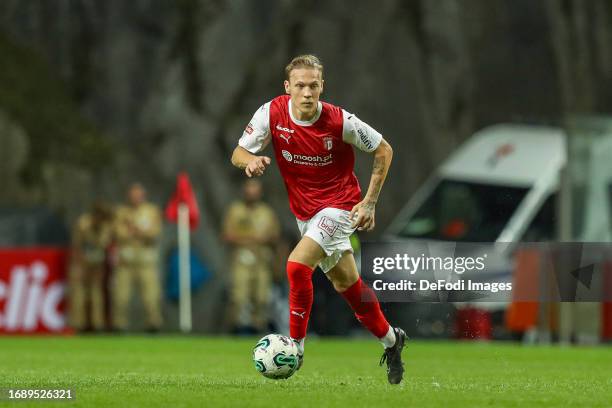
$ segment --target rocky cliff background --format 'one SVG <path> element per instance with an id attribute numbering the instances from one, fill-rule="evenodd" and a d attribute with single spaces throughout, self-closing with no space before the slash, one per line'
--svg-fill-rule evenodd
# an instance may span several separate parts
<path id="1" fill-rule="evenodd" d="M 605 0 L 383 0 L 379 1 L 215 0 L 1 0 L 0 5 L 0 173 L 2 182 L 1 207 L 45 206 L 59 213 L 68 224 L 96 198 L 119 201 L 128 182 L 139 179 L 149 188 L 152 200 L 164 205 L 172 190 L 177 171 L 189 171 L 203 209 L 204 223 L 195 236 L 196 247 L 218 276 L 223 276 L 223 248 L 218 239 L 219 222 L 229 202 L 238 196 L 242 173 L 230 166 L 229 156 L 250 116 L 260 105 L 282 92 L 283 66 L 299 53 L 315 53 L 325 62 L 325 100 L 345 107 L 381 131 L 394 147 L 395 159 L 377 211 L 378 235 L 431 171 L 459 144 L 475 130 L 497 122 L 561 124 L 566 113 L 611 111 L 612 95 L 612 3 Z M 275 167 L 264 178 L 267 198 L 278 211 L 287 231 L 296 233 L 282 182 Z M 372 158 L 360 154 L 356 173 L 366 186 Z M 172 242 L 172 230 L 168 228 L 166 242 Z"/>

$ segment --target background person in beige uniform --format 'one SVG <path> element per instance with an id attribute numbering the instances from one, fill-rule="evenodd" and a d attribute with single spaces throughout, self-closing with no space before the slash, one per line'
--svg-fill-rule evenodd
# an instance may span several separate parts
<path id="1" fill-rule="evenodd" d="M 75 224 L 72 236 L 72 246 L 70 272 L 70 298 L 69 305 L 71 326 L 77 330 L 82 331 L 90 328 L 97 331 L 106 329 L 105 316 L 104 276 L 105 271 L 107 250 L 111 242 L 112 236 L 112 211 L 109 206 L 100 202 L 96 202 L 90 211 L 80 216 Z M 87 313 L 89 309 L 89 320 Z"/>
<path id="2" fill-rule="evenodd" d="M 135 183 L 128 190 L 128 204 L 118 208 L 115 220 L 114 230 L 117 247 L 117 263 L 115 271 L 113 302 L 113 325 L 116 330 L 125 330 L 128 325 L 128 308 L 131 297 L 133 281 L 137 281 L 140 287 L 141 299 L 143 303 L 147 317 L 147 328 L 150 332 L 159 330 L 162 320 L 160 307 L 161 297 L 160 278 L 158 273 L 159 255 L 159 249 L 158 244 L 162 222 L 160 210 L 157 206 L 146 201 L 146 191 L 142 185 Z"/>
<path id="3" fill-rule="evenodd" d="M 223 235 L 226 242 L 232 246 L 230 258 L 230 302 L 228 314 L 228 320 L 234 331 L 244 330 L 248 325 L 261 332 L 265 330 L 269 319 L 268 312 L 272 279 L 272 263 L 274 259 L 274 248 L 280 233 L 279 222 L 272 208 L 262 201 L 262 186 L 259 180 L 248 180 L 243 187 L 243 199 L 232 204 L 225 217 L 223 229 Z M 242 318 L 251 305 L 250 322 Z"/>

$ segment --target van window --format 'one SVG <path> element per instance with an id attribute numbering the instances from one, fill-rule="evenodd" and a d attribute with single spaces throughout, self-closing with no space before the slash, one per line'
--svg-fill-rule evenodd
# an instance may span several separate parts
<path id="1" fill-rule="evenodd" d="M 557 194 L 551 194 L 539 210 L 522 237 L 521 241 L 526 242 L 538 242 L 556 240 L 556 208 Z"/>
<path id="2" fill-rule="evenodd" d="M 400 237 L 451 241 L 480 242 L 492 242 L 496 240 L 527 193 L 527 188 L 483 184 L 451 180 L 442 180 L 413 216 L 409 220 L 399 233 Z"/>

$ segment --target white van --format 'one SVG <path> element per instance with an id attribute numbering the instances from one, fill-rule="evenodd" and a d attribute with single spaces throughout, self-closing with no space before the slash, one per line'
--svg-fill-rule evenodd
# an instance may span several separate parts
<path id="1" fill-rule="evenodd" d="M 385 233 L 385 239 L 390 241 L 421 240 L 470 242 L 529 242 L 554 240 L 556 227 L 555 214 L 559 175 L 566 161 L 565 136 L 561 129 L 549 127 L 511 124 L 499 124 L 480 130 L 449 157 L 417 192 L 395 219 Z"/>
<path id="2" fill-rule="evenodd" d="M 571 137 L 567 139 L 566 133 L 559 128 L 511 124 L 501 124 L 485 128 L 477 132 L 442 164 L 403 208 L 384 234 L 384 241 L 392 242 L 424 241 L 435 245 L 455 242 L 496 243 L 494 253 L 488 258 L 486 270 L 473 272 L 480 282 L 512 282 L 516 263 L 512 252 L 520 242 L 557 241 L 557 199 L 559 195 L 561 171 L 568 161 L 567 148 L 571 149 L 572 162 L 568 167 L 568 183 L 571 206 L 566 223 L 571 224 L 571 235 L 574 240 L 585 242 L 612 242 L 612 119 L 594 120 L 588 118 L 570 129 Z M 431 320 L 445 320 L 438 310 L 427 305 L 413 307 L 416 311 L 411 316 Z M 492 302 L 480 302 L 477 309 L 502 312 L 511 299 L 509 294 Z M 585 325 L 597 320 L 600 306 L 593 303 L 581 316 Z M 473 307 L 477 305 L 465 303 L 455 303 L 456 308 Z M 496 314 L 497 326 L 503 326 L 501 315 Z M 574 323 L 563 320 L 566 328 L 575 327 Z M 594 329 L 587 332 L 596 337 L 599 330 Z"/>

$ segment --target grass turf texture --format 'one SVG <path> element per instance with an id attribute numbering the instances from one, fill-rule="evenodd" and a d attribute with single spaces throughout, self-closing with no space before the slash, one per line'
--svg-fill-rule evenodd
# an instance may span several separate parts
<path id="1" fill-rule="evenodd" d="M 612 349 L 608 347 L 587 348 L 525 347 L 510 344 L 486 343 L 410 342 L 404 351 L 406 370 L 404 381 L 399 387 L 387 384 L 385 370 L 377 365 L 382 349 L 378 342 L 363 340 L 308 340 L 304 367 L 289 380 L 271 381 L 257 373 L 251 360 L 251 350 L 257 339 L 246 339 L 199 337 L 124 337 L 27 338 L 15 337 L 0 338 L 0 388 L 72 388 L 77 398 L 72 402 L 44 402 L 43 406 L 104 406 L 149 407 L 255 406 L 278 407 L 306 406 L 369 407 L 383 406 L 456 407 L 497 406 L 525 407 L 560 406 L 584 407 L 612 406 Z M 4 402 L 0 406 L 40 406 L 41 402 Z"/>

